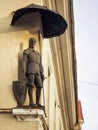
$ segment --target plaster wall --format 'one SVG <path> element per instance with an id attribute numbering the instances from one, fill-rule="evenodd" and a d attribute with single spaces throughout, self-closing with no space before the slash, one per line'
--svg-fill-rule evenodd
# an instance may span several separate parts
<path id="1" fill-rule="evenodd" d="M 5 17 L 9 15 L 14 11 L 18 9 L 26 6 L 32 4 L 32 3 L 41 5 L 43 3 L 41 1 L 43 0 L 18 0 L 20 1 L 16 0 L 6 0 L 8 1 L 4 0 L 0 0 L 0 18 L 1 18 Z"/>
<path id="2" fill-rule="evenodd" d="M 32 121 L 34 122 L 27 122 L 21 121 L 23 122 L 17 122 L 17 121 L 13 115 L 11 114 L 0 114 L 0 130 L 29 130 L 27 129 L 32 130 L 40 130 L 41 127 L 39 126 L 39 122 L 35 121 L 36 122 Z"/>

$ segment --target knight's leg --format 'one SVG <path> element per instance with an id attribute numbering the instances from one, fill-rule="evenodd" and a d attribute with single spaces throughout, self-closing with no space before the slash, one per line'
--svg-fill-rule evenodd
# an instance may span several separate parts
<path id="1" fill-rule="evenodd" d="M 30 105 L 34 104 L 33 99 L 33 88 L 32 87 L 28 87 L 28 91 L 29 99 L 29 105 Z"/>
<path id="2" fill-rule="evenodd" d="M 37 107 L 43 107 L 44 109 L 44 106 L 40 104 L 40 102 L 41 90 L 43 88 L 38 87 L 36 91 L 36 101 Z"/>
<path id="3" fill-rule="evenodd" d="M 29 106 L 36 107 L 36 104 L 34 104 L 33 97 L 33 93 L 34 81 L 34 75 L 29 75 L 28 78 L 28 89 L 29 101 Z"/>
<path id="4" fill-rule="evenodd" d="M 36 91 L 36 104 L 39 104 L 41 93 L 41 88 L 37 88 Z"/>
<path id="5" fill-rule="evenodd" d="M 36 74 L 36 79 L 35 77 L 36 81 L 35 79 L 36 91 L 36 103 L 38 107 L 45 107 L 40 104 L 41 91 L 42 87 L 43 87 L 42 80 L 40 75 Z"/>

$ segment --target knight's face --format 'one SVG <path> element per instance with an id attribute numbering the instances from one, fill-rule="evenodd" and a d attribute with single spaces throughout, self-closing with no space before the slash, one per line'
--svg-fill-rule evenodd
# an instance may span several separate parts
<path id="1" fill-rule="evenodd" d="M 30 44 L 30 48 L 34 48 L 34 47 L 36 43 L 37 42 L 33 39 L 30 39 L 29 44 Z"/>

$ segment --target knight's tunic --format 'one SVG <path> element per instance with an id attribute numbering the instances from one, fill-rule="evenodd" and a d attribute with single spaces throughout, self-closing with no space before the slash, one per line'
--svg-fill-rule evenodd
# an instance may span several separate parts
<path id="1" fill-rule="evenodd" d="M 26 66 L 26 72 L 27 76 L 29 74 L 39 74 L 39 76 L 42 72 L 43 74 L 43 69 L 41 61 L 41 57 L 39 53 L 36 51 L 30 48 L 29 48 L 25 50 L 24 49 L 23 55 L 27 57 Z"/>

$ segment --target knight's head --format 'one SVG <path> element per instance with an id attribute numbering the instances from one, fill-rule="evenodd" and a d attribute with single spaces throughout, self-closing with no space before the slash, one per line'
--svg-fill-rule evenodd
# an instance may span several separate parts
<path id="1" fill-rule="evenodd" d="M 34 47 L 36 43 L 36 39 L 34 38 L 30 38 L 29 41 L 29 48 L 34 48 Z"/>

